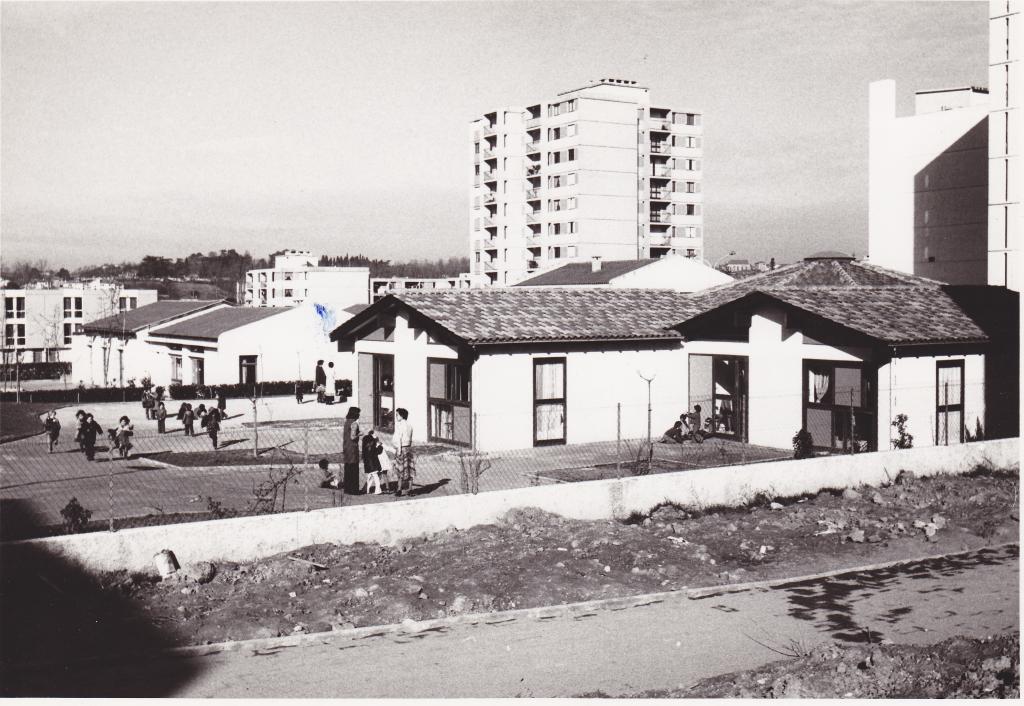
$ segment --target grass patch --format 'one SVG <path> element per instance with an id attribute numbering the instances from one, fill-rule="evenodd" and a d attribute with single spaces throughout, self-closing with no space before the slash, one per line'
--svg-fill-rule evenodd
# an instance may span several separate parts
<path id="1" fill-rule="evenodd" d="M 44 430 L 39 415 L 61 406 L 50 403 L 15 402 L 3 402 L 2 407 L 2 418 L 0 418 L 0 444 L 38 434 L 42 434 Z M 74 437 L 74 429 L 70 436 Z"/>

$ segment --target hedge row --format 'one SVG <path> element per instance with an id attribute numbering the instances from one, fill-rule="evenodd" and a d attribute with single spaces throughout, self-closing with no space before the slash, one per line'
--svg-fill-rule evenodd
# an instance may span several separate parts
<path id="1" fill-rule="evenodd" d="M 21 401 L 55 403 L 90 403 L 126 401 L 141 402 L 143 389 L 139 387 L 79 388 L 21 391 Z M 254 391 L 252 385 L 233 384 L 227 385 L 203 387 L 206 398 L 215 398 L 217 390 L 224 389 L 227 398 L 250 398 Z M 259 396 L 293 395 L 295 391 L 294 381 L 257 382 L 255 392 Z M 196 399 L 196 385 L 171 385 L 164 397 L 169 393 L 171 399 Z M 338 390 L 343 397 L 348 398 L 352 396 L 352 384 L 350 380 L 338 380 Z M 0 401 L 11 402 L 16 400 L 16 391 L 0 392 Z M 313 394 L 313 383 L 305 380 L 302 384 L 304 394 Z"/>
<path id="2" fill-rule="evenodd" d="M 9 380 L 21 379 L 26 380 L 60 379 L 63 375 L 71 375 L 71 362 L 53 361 L 51 362 L 32 362 L 22 363 L 17 366 L 10 364 L 0 365 L 0 376 Z"/>
<path id="3" fill-rule="evenodd" d="M 198 388 L 202 387 L 203 397 L 208 398 L 215 398 L 221 389 L 227 398 L 251 398 L 254 393 L 259 397 L 285 395 L 293 395 L 295 391 L 295 381 L 271 381 L 256 383 L 254 392 L 254 386 L 250 384 L 231 384 L 207 386 L 185 385 L 170 385 L 168 391 L 172 399 L 197 399 Z M 339 380 L 337 386 L 340 394 L 347 398 L 352 396 L 352 382 L 348 380 Z M 303 394 L 314 394 L 312 381 L 302 381 L 301 385 Z"/>

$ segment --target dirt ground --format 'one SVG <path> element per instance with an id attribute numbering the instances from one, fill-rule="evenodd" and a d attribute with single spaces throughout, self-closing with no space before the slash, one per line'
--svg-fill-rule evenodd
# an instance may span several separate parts
<path id="1" fill-rule="evenodd" d="M 776 662 L 759 669 L 710 678 L 684 690 L 649 692 L 633 696 L 643 698 L 999 698 L 1020 698 L 1020 651 L 1019 632 L 982 639 L 957 637 L 929 646 L 883 644 L 879 645 L 841 646 L 834 643 L 826 643 L 795 659 Z M 601 697 L 600 692 L 583 696 Z"/>
<path id="2" fill-rule="evenodd" d="M 496 524 L 408 539 L 393 547 L 365 544 L 312 546 L 256 562 L 187 565 L 166 581 L 151 575 L 108 574 L 102 578 L 103 590 L 129 599 L 143 619 L 159 626 L 173 644 L 199 644 L 395 623 L 468 613 L 551 605 L 693 587 L 804 575 L 827 570 L 958 551 L 1017 540 L 1019 479 L 1016 473 L 980 471 L 968 476 L 918 479 L 907 473 L 887 488 L 821 492 L 812 498 L 760 498 L 748 508 L 689 511 L 673 506 L 658 507 L 648 516 L 619 521 L 574 521 L 533 509 L 513 510 Z"/>

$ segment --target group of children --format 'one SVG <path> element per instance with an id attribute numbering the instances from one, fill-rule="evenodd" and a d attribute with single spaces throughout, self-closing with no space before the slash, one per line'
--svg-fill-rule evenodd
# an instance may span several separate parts
<path id="1" fill-rule="evenodd" d="M 93 414 L 80 409 L 74 414 L 77 422 L 75 441 L 83 452 L 87 460 L 94 461 L 96 440 L 103 431 L 102 427 L 95 421 Z M 127 458 L 131 447 L 130 438 L 134 433 L 132 424 L 127 416 L 122 416 L 119 420 L 117 428 L 108 429 L 107 434 L 114 450 L 123 458 Z M 55 446 L 59 444 L 59 439 L 61 427 L 56 410 L 48 412 L 43 424 L 47 440 L 49 453 L 53 453 Z"/>
<path id="2" fill-rule="evenodd" d="M 704 424 L 701 405 L 696 404 L 692 413 L 681 413 L 679 420 L 674 423 L 672 427 L 665 431 L 659 442 L 664 443 L 682 443 L 687 440 L 691 440 L 697 443 L 702 443 L 708 434 L 703 428 Z"/>

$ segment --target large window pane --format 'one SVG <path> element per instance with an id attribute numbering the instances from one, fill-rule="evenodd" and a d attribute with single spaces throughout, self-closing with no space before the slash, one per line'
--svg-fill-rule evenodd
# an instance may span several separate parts
<path id="1" fill-rule="evenodd" d="M 535 399 L 539 400 L 550 399 L 562 399 L 564 394 L 564 361 L 540 361 L 535 366 Z"/>
<path id="2" fill-rule="evenodd" d="M 938 367 L 938 404 L 941 406 L 952 406 L 961 404 L 962 368 L 959 366 L 951 367 Z"/>
<path id="3" fill-rule="evenodd" d="M 865 406 L 862 396 L 862 387 L 861 372 L 859 368 L 837 367 L 835 371 L 835 384 L 834 403 L 838 406 L 853 406 L 858 407 Z"/>
<path id="4" fill-rule="evenodd" d="M 827 404 L 831 403 L 830 391 L 832 386 L 831 375 L 831 368 L 813 366 L 808 369 L 808 402 L 820 404 Z"/>
<path id="5" fill-rule="evenodd" d="M 536 437 L 538 441 L 555 440 L 560 440 L 564 438 L 564 405 L 560 403 L 547 403 L 537 405 L 535 409 L 536 419 Z"/>
<path id="6" fill-rule="evenodd" d="M 815 446 L 822 447 L 829 447 L 832 443 L 832 433 L 833 417 L 832 412 L 828 410 L 814 409 L 809 408 L 807 411 L 807 430 L 811 435 Z"/>
<path id="7" fill-rule="evenodd" d="M 445 373 L 446 363 L 441 363 L 429 362 L 429 385 L 428 396 L 437 399 L 445 399 Z"/>

